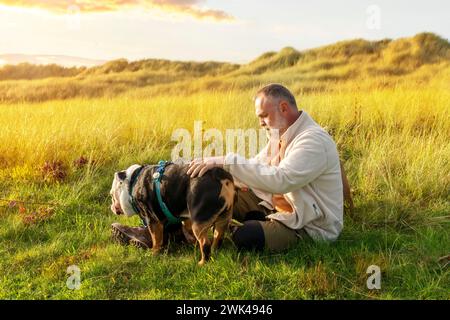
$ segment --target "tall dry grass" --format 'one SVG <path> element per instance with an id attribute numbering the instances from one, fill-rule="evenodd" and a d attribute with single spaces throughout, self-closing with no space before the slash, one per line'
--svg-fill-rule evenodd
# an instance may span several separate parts
<path id="1" fill-rule="evenodd" d="M 195 121 L 203 121 L 203 129 L 216 128 L 222 131 L 232 128 L 258 128 L 252 102 L 253 89 L 242 92 L 236 91 L 204 93 L 198 93 L 183 97 L 162 95 L 143 99 L 124 96 L 112 99 L 78 99 L 29 104 L 2 105 L 0 121 L 0 176 L 18 179 L 39 179 L 39 169 L 47 161 L 60 161 L 71 167 L 74 161 L 82 156 L 90 159 L 98 165 L 112 166 L 117 168 L 137 162 L 149 162 L 170 157 L 170 151 L 175 143 L 171 139 L 173 131 L 178 128 L 186 128 L 192 132 Z M 450 92 L 439 87 L 428 86 L 420 89 L 406 86 L 376 90 L 368 92 L 357 91 L 355 83 L 355 91 L 348 90 L 311 93 L 297 96 L 299 106 L 311 114 L 317 122 L 328 129 L 337 143 L 355 192 L 367 202 L 382 198 L 402 205 L 415 204 L 426 207 L 430 201 L 448 205 L 450 185 Z"/>

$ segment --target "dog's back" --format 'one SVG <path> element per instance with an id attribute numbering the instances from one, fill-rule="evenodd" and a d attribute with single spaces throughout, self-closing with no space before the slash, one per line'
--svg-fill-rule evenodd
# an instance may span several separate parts
<path id="1" fill-rule="evenodd" d="M 220 213 L 225 210 L 229 210 L 234 201 L 234 184 L 232 175 L 220 168 L 213 168 L 207 172 L 201 177 L 191 179 L 187 194 L 187 201 L 192 220 L 201 223 L 209 220 L 213 216 Z"/>

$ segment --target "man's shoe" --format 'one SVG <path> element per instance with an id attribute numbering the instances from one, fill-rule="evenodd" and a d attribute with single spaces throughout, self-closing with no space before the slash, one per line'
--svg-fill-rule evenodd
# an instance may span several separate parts
<path id="1" fill-rule="evenodd" d="M 130 227 L 122 225 L 119 223 L 114 223 L 111 225 L 112 231 L 112 236 L 114 240 L 123 245 L 132 245 L 139 248 L 145 249 L 149 249 L 152 247 L 152 243 L 150 233 L 146 227 Z"/>

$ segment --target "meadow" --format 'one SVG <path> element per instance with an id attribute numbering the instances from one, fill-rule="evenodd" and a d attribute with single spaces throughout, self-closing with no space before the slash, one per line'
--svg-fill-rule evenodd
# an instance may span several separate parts
<path id="1" fill-rule="evenodd" d="M 288 47 L 277 53 L 268 53 L 245 65 L 172 62 L 153 60 L 130 63 L 122 60 L 91 69 L 45 70 L 40 78 L 38 69 L 31 79 L 23 78 L 20 70 L 0 82 L 0 299 L 450 299 L 450 273 L 449 267 L 450 241 L 450 43 L 432 34 L 420 34 L 411 38 L 373 42 L 353 40 L 303 52 Z M 194 121 L 203 121 L 203 129 L 258 128 L 252 98 L 258 87 L 269 82 L 281 82 L 294 91 L 299 106 L 330 132 L 336 142 L 352 188 L 355 210 L 345 213 L 343 233 L 335 243 L 315 243 L 306 241 L 287 251 L 277 254 L 237 251 L 229 239 L 206 267 L 197 267 L 199 248 L 172 243 L 162 255 L 155 257 L 149 252 L 116 244 L 110 238 L 110 224 L 117 221 L 130 225 L 140 225 L 139 219 L 114 216 L 110 210 L 109 191 L 114 172 L 136 163 L 151 163 L 170 158 L 172 132 L 179 127 L 193 131 Z M 381 290 L 367 289 L 367 267 L 378 265 L 381 271 Z M 77 265 L 81 272 L 81 286 L 77 291 L 67 288 L 67 267 Z"/>

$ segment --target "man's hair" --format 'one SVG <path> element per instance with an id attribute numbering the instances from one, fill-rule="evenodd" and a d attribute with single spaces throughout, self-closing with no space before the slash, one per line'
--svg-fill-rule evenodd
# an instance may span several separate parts
<path id="1" fill-rule="evenodd" d="M 297 108 L 297 106 L 296 101 L 294 96 L 287 88 L 280 84 L 274 83 L 266 85 L 265 86 L 258 90 L 254 98 L 255 101 L 259 95 L 263 94 L 267 96 L 286 99 L 291 106 Z"/>

